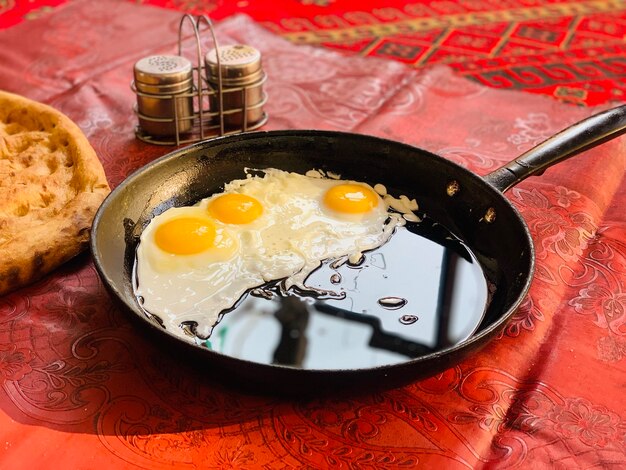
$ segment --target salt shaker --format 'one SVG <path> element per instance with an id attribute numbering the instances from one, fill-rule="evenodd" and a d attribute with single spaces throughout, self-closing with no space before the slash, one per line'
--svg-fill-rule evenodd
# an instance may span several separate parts
<path id="1" fill-rule="evenodd" d="M 139 124 L 142 129 L 147 133 L 154 136 L 172 136 L 191 131 L 193 123 L 193 68 L 191 62 L 182 56 L 170 55 L 153 55 L 141 59 L 134 64 L 134 82 L 137 92 L 137 105 Z"/>
<path id="2" fill-rule="evenodd" d="M 266 77 L 262 67 L 260 52 L 255 48 L 248 45 L 237 44 L 219 47 L 219 67 L 218 65 L 216 48 L 211 50 L 205 55 L 205 65 L 207 81 L 209 85 L 216 93 L 210 95 L 209 104 L 212 110 L 219 109 L 218 92 L 220 74 L 222 81 L 222 102 L 225 125 L 241 127 L 245 124 L 249 126 L 259 122 L 264 116 L 263 106 L 266 101 L 266 96 L 263 91 L 263 87 Z"/>

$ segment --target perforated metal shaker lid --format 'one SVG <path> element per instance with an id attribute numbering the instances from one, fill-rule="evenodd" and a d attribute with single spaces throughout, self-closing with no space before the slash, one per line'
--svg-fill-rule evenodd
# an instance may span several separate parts
<path id="1" fill-rule="evenodd" d="M 179 83 L 190 79 L 192 75 L 192 65 L 190 61 L 184 57 L 173 55 L 153 55 L 141 59 L 135 63 L 134 70 L 135 81 L 146 84 L 155 85 L 163 85 Z"/>
<path id="2" fill-rule="evenodd" d="M 221 71 L 222 78 L 229 79 L 244 77 L 256 74 L 261 68 L 261 53 L 255 48 L 249 45 L 237 44 L 233 45 L 223 46 L 219 48 L 220 53 L 219 57 L 220 61 Z M 212 49 L 205 55 L 205 62 L 209 79 L 218 76 L 218 69 L 216 49 Z"/>

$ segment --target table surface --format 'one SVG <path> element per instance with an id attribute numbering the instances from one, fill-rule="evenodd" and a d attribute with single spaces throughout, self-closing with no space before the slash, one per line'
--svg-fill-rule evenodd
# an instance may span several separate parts
<path id="1" fill-rule="evenodd" d="M 86 252 L 36 283 L 0 298 L 0 466 L 11 469 L 54 465 L 69 468 L 479 468 L 483 467 L 622 468 L 626 465 L 626 410 L 622 399 L 626 383 L 626 141 L 621 137 L 547 170 L 541 177 L 529 178 L 506 193 L 527 223 L 535 244 L 537 266 L 530 292 L 501 335 L 476 354 L 436 376 L 397 388 L 304 398 L 274 396 L 236 389 L 181 362 L 129 321 L 105 290 Z M 267 78 L 269 129 L 328 129 L 370 134 L 416 145 L 484 175 L 571 123 L 621 102 L 626 84 L 626 1 L 392 2 L 381 8 L 372 2 L 282 0 L 269 7 L 258 2 L 208 3 L 203 11 L 218 21 L 216 29 L 220 41 L 253 44 L 261 50 Z M 101 159 L 112 188 L 136 169 L 173 149 L 144 143 L 135 138 L 134 96 L 129 86 L 133 62 L 148 54 L 175 51 L 181 10 L 197 8 L 197 2 L 51 1 L 0 5 L 0 87 L 52 105 L 72 118 L 83 130 Z M 183 40 L 184 52 L 194 51 L 190 38 Z"/>

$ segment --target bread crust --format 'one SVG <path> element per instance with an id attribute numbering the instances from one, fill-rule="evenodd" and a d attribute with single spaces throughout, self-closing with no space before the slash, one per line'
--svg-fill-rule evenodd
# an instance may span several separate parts
<path id="1" fill-rule="evenodd" d="M 0 296 L 35 281 L 78 254 L 88 246 L 91 224 L 96 211 L 110 190 L 102 165 L 86 137 L 75 123 L 54 108 L 11 93 L 0 91 Z"/>

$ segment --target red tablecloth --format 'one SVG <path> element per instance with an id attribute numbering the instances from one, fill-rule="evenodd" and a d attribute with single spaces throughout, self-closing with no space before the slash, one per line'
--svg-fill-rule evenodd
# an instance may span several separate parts
<path id="1" fill-rule="evenodd" d="M 529 92 L 550 95 L 559 100 L 580 104 L 595 105 L 611 100 L 623 100 L 626 95 L 626 4 L 622 1 L 591 0 L 583 1 L 561 0 L 482 0 L 478 1 L 388 0 L 383 3 L 373 0 L 352 1 L 324 0 L 275 0 L 270 3 L 258 0 L 214 0 L 202 2 L 190 0 L 125 0 L 199 14 L 206 13 L 217 20 L 239 13 L 247 14 L 265 27 L 294 43 L 320 45 L 354 54 L 392 59 L 414 67 L 436 64 L 448 64 L 459 74 L 491 87 L 524 90 Z M 27 2 L 0 2 L 0 28 L 47 15 L 57 6 L 65 4 L 68 0 L 31 0 Z"/>
<path id="2" fill-rule="evenodd" d="M 619 467 L 626 465 L 626 414 L 622 396 L 626 380 L 626 222 L 625 141 L 619 138 L 528 180 L 507 193 L 530 227 L 537 253 L 537 270 L 530 294 L 503 334 L 478 354 L 435 377 L 396 389 L 303 400 L 248 394 L 223 386 L 218 377 L 204 376 L 176 360 L 133 327 L 104 290 L 87 252 L 32 286 L 0 298 L 0 465 L 4 468 L 388 468 L 420 466 L 425 468 L 538 467 L 560 468 Z M 223 44 L 231 40 L 255 45 L 262 51 L 267 74 L 269 129 L 300 128 L 336 129 L 382 136 L 418 145 L 484 174 L 562 128 L 597 110 L 560 103 L 550 97 L 488 88 L 459 76 L 449 67 L 410 68 L 396 61 L 346 56 L 328 50 L 289 43 L 241 15 L 224 20 L 217 29 Z M 0 32 L 0 87 L 56 106 L 80 125 L 99 155 L 113 187 L 134 169 L 169 151 L 134 139 L 133 95 L 129 85 L 134 61 L 153 52 L 174 52 L 180 13 L 128 3 L 76 1 Z"/>

